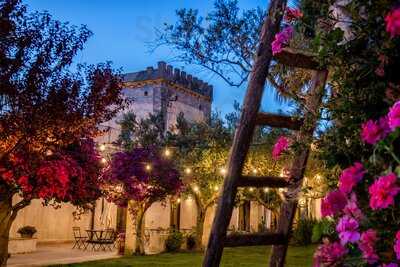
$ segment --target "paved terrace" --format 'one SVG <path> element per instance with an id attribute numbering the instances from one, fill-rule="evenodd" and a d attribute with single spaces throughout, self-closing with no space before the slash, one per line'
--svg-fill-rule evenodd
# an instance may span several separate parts
<path id="1" fill-rule="evenodd" d="M 51 265 L 60 264 L 66 264 L 90 261 L 107 259 L 116 258 L 120 257 L 116 250 L 110 251 L 93 251 L 89 248 L 85 251 L 77 249 L 71 249 L 73 245 L 72 243 L 61 243 L 63 244 L 41 245 L 37 245 L 37 251 L 33 253 L 23 254 L 15 254 L 11 256 L 8 261 L 8 267 L 34 267 Z"/>

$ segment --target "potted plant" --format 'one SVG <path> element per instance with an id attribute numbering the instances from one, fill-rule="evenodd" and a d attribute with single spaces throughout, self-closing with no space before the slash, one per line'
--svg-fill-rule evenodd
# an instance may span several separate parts
<path id="1" fill-rule="evenodd" d="M 19 228 L 17 232 L 21 235 L 22 238 L 32 238 L 33 236 L 37 231 L 35 227 L 33 226 L 26 226 Z"/>

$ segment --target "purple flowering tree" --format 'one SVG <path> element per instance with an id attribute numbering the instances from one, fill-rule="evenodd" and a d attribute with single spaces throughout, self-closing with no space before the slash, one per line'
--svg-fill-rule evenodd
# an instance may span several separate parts
<path id="1" fill-rule="evenodd" d="M 128 211 L 131 213 L 134 220 L 136 235 L 136 244 L 135 253 L 140 254 L 144 254 L 144 226 L 143 221 L 145 212 L 154 202 L 165 201 L 168 196 L 176 196 L 182 189 L 182 184 L 179 173 L 175 168 L 171 161 L 160 155 L 161 153 L 156 149 L 151 147 L 149 148 L 135 148 L 128 152 L 119 152 L 114 154 L 110 164 L 104 174 L 104 180 L 106 184 L 104 188 L 106 192 L 108 199 L 120 206 L 128 207 Z"/>
<path id="2" fill-rule="evenodd" d="M 338 189 L 330 192 L 322 201 L 321 209 L 322 215 L 335 218 L 337 222 L 336 231 L 338 235 L 338 240 L 332 240 L 320 246 L 315 255 L 316 266 L 337 266 L 356 262 L 376 266 L 398 266 L 400 259 L 400 164 L 399 156 L 400 148 L 400 101 L 398 101 L 390 109 L 387 115 L 376 121 L 371 120 L 361 125 L 361 140 L 368 146 L 373 146 L 374 152 L 370 158 L 356 163 L 343 170 L 339 178 Z"/>

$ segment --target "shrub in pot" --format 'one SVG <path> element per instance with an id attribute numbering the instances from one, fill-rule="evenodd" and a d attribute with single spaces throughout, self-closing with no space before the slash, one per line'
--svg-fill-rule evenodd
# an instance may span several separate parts
<path id="1" fill-rule="evenodd" d="M 32 238 L 33 236 L 37 231 L 35 227 L 33 226 L 26 226 L 19 228 L 17 232 L 21 235 L 22 238 Z"/>

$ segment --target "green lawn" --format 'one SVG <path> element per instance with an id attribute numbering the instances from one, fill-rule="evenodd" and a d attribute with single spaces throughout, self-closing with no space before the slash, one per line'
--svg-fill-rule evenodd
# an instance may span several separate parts
<path id="1" fill-rule="evenodd" d="M 63 267 L 69 266 L 80 267 L 162 267 L 184 267 L 201 266 L 202 253 L 195 253 L 186 252 L 182 253 L 177 253 L 173 254 L 169 253 L 147 256 L 132 256 L 109 260 L 89 262 L 78 264 L 63 265 Z M 264 247 L 241 247 L 239 248 L 226 248 L 225 247 L 221 266 L 230 267 L 232 266 L 249 267 L 267 266 L 266 261 L 269 254 L 270 248 Z M 315 247 L 316 246 L 310 246 L 306 247 L 290 247 L 289 249 L 286 266 L 291 267 L 311 266 L 312 262 L 312 257 Z"/>

